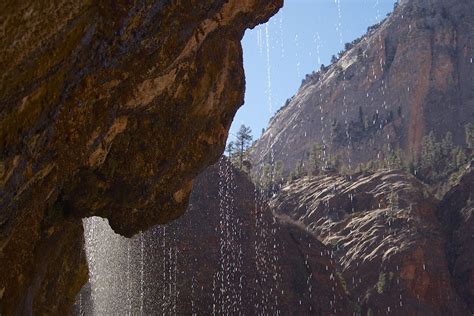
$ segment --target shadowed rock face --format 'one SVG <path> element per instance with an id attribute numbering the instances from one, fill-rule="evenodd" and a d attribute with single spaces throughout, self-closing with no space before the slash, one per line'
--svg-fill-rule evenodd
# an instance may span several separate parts
<path id="1" fill-rule="evenodd" d="M 186 214 L 174 222 L 164 226 L 157 226 L 140 236 L 127 240 L 114 234 L 103 221 L 87 230 L 86 235 L 97 234 L 93 240 L 88 240 L 92 278 L 90 287 L 84 287 L 75 306 L 77 314 L 92 307 L 95 313 L 103 315 L 126 313 L 137 314 L 141 311 L 145 314 L 209 315 L 214 313 L 218 315 L 264 315 L 351 315 L 353 307 L 334 268 L 335 262 L 327 248 L 302 226 L 296 224 L 288 218 L 274 218 L 247 176 L 232 167 L 223 159 L 217 164 L 210 167 L 197 178 Z"/>
<path id="2" fill-rule="evenodd" d="M 280 160 L 284 163 L 286 173 L 293 169 L 299 160 L 306 160 L 313 144 L 325 145 L 329 153 L 341 155 L 342 162 L 356 167 L 358 163 L 376 159 L 388 143 L 392 149 L 400 148 L 409 158 L 419 150 L 423 136 L 434 130 L 439 138 L 448 131 L 452 132 L 455 143 L 464 145 L 463 125 L 474 122 L 474 91 L 471 86 L 474 79 L 474 7 L 471 0 L 407 0 L 401 2 L 395 11 L 377 27 L 372 27 L 367 34 L 353 44 L 338 61 L 323 71 L 315 73 L 307 78 L 293 98 L 272 118 L 265 132 L 252 149 L 252 164 L 260 166 L 255 170 L 260 171 L 263 163 Z"/>
<path id="3" fill-rule="evenodd" d="M 465 300 L 469 307 L 471 313 L 474 313 L 474 212 L 474 205 L 473 201 L 474 187 L 474 165 L 472 162 L 471 165 L 457 184 L 447 193 L 438 206 L 438 214 L 448 236 L 446 246 L 446 250 L 449 262 L 449 267 L 453 277 L 454 283 L 461 297 Z"/>
<path id="4" fill-rule="evenodd" d="M 271 209 L 278 214 L 284 214 L 305 225 L 328 247 L 333 251 L 337 262 L 336 266 L 346 282 L 348 291 L 354 300 L 360 304 L 363 313 L 383 314 L 387 312 L 403 315 L 468 315 L 466 305 L 453 286 L 450 272 L 445 254 L 445 236 L 436 216 L 436 201 L 414 177 L 392 171 L 381 171 L 370 175 L 356 175 L 351 178 L 336 176 L 322 176 L 310 179 L 305 178 L 287 185 L 270 202 Z M 464 248 L 471 244 L 460 241 Z"/>
<path id="5" fill-rule="evenodd" d="M 282 0 L 251 0 L 133 1 L 61 1 L 49 4 L 32 1 L 5 1 L 0 4 L 1 19 L 0 132 L 0 310 L 7 315 L 16 312 L 58 313 L 70 303 L 86 276 L 85 262 L 76 258 L 81 252 L 81 218 L 94 215 L 107 218 L 115 231 L 126 236 L 130 236 L 155 224 L 168 222 L 184 213 L 195 176 L 208 165 L 216 161 L 223 150 L 228 129 L 237 108 L 243 103 L 244 79 L 240 41 L 245 30 L 265 21 L 282 6 Z"/>

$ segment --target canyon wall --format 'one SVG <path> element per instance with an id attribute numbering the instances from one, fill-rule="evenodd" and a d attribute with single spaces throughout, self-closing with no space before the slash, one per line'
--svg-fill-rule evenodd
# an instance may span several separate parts
<path id="1" fill-rule="evenodd" d="M 472 83 L 474 79 L 474 7 L 471 0 L 407 0 L 401 2 L 388 17 L 376 25 L 370 27 L 365 35 L 348 44 L 333 64 L 307 75 L 298 91 L 273 117 L 263 135 L 252 149 L 251 158 L 256 173 L 260 174 L 263 164 L 280 160 L 284 163 L 285 174 L 294 169 L 298 161 L 306 161 L 314 144 L 324 148 L 324 158 L 339 156 L 341 163 L 354 168 L 360 163 L 382 158 L 387 149 L 403 151 L 407 160 L 411 160 L 419 153 L 423 137 L 433 131 L 440 140 L 449 130 L 453 135 L 454 143 L 465 147 L 464 126 L 469 123 L 474 123 L 474 91 Z"/>

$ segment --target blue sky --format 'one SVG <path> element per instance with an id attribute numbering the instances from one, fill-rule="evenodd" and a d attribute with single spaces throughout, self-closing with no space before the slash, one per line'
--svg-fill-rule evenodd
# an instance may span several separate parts
<path id="1" fill-rule="evenodd" d="M 306 74 L 320 68 L 321 63 L 328 65 L 332 55 L 343 49 L 344 43 L 349 42 L 362 35 L 366 32 L 367 27 L 376 23 L 385 17 L 387 13 L 392 11 L 395 0 L 285 0 L 285 6 L 268 23 L 247 31 L 242 42 L 244 54 L 244 65 L 246 76 L 246 86 L 245 103 L 240 109 L 234 119 L 229 140 L 231 140 L 242 123 L 252 128 L 254 139 L 260 137 L 262 128 L 266 127 L 271 116 L 284 104 L 285 100 L 295 94 Z"/>

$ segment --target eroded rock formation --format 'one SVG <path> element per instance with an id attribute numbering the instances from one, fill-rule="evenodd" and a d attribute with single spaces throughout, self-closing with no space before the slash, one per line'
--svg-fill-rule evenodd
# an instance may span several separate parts
<path id="1" fill-rule="evenodd" d="M 123 235 L 130 236 L 155 224 L 168 222 L 182 214 L 186 208 L 194 177 L 209 164 L 216 161 L 223 150 L 228 130 L 236 110 L 243 103 L 244 79 L 240 41 L 245 30 L 265 21 L 281 7 L 282 0 L 269 0 L 116 1 L 62 1 L 44 4 L 36 1 L 4 2 L 0 5 L 1 26 L 0 129 L 0 311 L 4 314 L 24 313 L 58 314 L 71 304 L 75 293 L 86 280 L 87 271 L 81 250 L 82 218 L 95 215 L 107 218 L 114 230 Z"/>
<path id="2" fill-rule="evenodd" d="M 400 315 L 468 315 L 467 300 L 459 295 L 452 281 L 445 250 L 446 237 L 436 215 L 436 201 L 423 185 L 412 176 L 394 171 L 381 171 L 373 174 L 359 174 L 352 177 L 332 176 L 323 176 L 302 179 L 287 185 L 272 199 L 270 205 L 275 213 L 288 216 L 309 228 L 327 247 L 333 251 L 337 262 L 336 266 L 346 282 L 348 291 L 354 300 L 358 303 L 363 314 L 384 314 L 388 312 Z M 459 275 L 464 283 L 457 282 L 464 290 L 463 296 L 468 298 L 471 279 L 464 275 L 472 272 L 472 262 L 465 263 L 471 256 L 467 248 L 472 246 L 472 236 L 465 232 L 455 242 L 457 251 L 460 255 L 456 261 Z M 458 222 L 460 229 L 469 229 L 468 223 Z M 468 199 L 464 189 L 464 201 Z M 463 240 L 471 237 L 471 241 Z"/>

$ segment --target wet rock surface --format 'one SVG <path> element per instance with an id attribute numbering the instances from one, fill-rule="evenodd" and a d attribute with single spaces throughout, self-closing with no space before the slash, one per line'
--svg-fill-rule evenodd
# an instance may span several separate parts
<path id="1" fill-rule="evenodd" d="M 274 218 L 246 175 L 236 170 L 223 160 L 211 167 L 196 179 L 188 210 L 184 216 L 170 224 L 154 228 L 140 236 L 128 240 L 114 234 L 104 221 L 97 222 L 95 227 L 87 227 L 86 236 L 93 231 L 97 234 L 94 242 L 87 242 L 91 255 L 90 261 L 93 278 L 89 287 L 85 287 L 75 306 L 77 313 L 92 309 L 99 314 L 107 314 L 119 312 L 143 313 L 212 314 L 252 315 L 256 314 L 307 315 L 350 315 L 355 307 L 348 298 L 340 277 L 336 272 L 330 250 L 303 227 L 286 217 Z"/>
<path id="2" fill-rule="evenodd" d="M 0 5 L 1 26 L 0 129 L 0 311 L 5 314 L 60 313 L 74 300 L 74 293 L 87 279 L 81 244 L 82 217 L 101 216 L 107 218 L 115 231 L 126 236 L 131 236 L 158 223 L 165 223 L 180 216 L 186 208 L 194 177 L 207 166 L 216 161 L 223 151 L 228 130 L 236 110 L 243 103 L 244 79 L 240 41 L 245 30 L 265 21 L 281 7 L 282 1 L 173 1 L 65 1 L 46 4 L 34 1 L 4 2 Z"/>
<path id="3" fill-rule="evenodd" d="M 403 315 L 469 315 L 466 297 L 468 292 L 461 294 L 453 284 L 448 262 L 452 259 L 445 251 L 446 235 L 436 215 L 437 202 L 428 192 L 424 186 L 413 177 L 396 171 L 382 171 L 372 174 L 360 174 L 349 177 L 332 175 L 306 178 L 288 184 L 271 200 L 270 205 L 274 213 L 288 216 L 311 230 L 334 254 L 336 262 L 336 270 L 341 273 L 351 297 L 358 303 L 363 314 L 378 314 L 392 313 Z M 469 269 L 462 265 L 471 257 L 468 249 L 472 244 L 472 236 L 466 234 L 456 240 L 457 250 L 461 255 L 457 261 L 460 266 L 459 274 L 464 282 L 458 283 L 464 289 L 469 288 L 469 278 L 464 274 L 472 272 L 472 264 Z M 460 221 L 456 229 L 460 229 L 464 221 Z"/>

